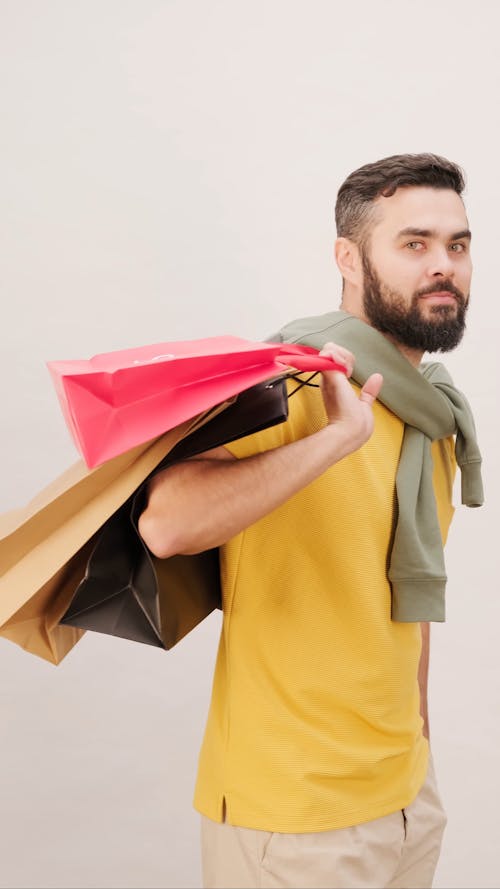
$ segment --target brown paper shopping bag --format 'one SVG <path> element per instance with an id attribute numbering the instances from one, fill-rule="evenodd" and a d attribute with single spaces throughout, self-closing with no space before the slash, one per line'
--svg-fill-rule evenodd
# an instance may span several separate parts
<path id="1" fill-rule="evenodd" d="M 154 440 L 141 445 L 103 464 L 96 469 L 88 469 L 83 460 L 79 460 L 43 490 L 23 508 L 0 515 L 0 634 L 30 652 L 57 665 L 83 635 L 84 630 L 58 624 L 67 609 L 78 585 L 83 578 L 99 529 L 117 511 L 180 440 L 216 415 L 225 405 L 216 408 L 190 420 Z"/>

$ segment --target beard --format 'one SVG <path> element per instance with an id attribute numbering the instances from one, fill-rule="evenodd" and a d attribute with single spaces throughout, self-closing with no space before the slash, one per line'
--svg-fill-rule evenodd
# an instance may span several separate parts
<path id="1" fill-rule="evenodd" d="M 402 294 L 381 281 L 365 251 L 362 258 L 364 274 L 363 306 L 365 314 L 371 325 L 382 333 L 391 335 L 399 344 L 425 352 L 446 352 L 455 348 L 462 339 L 465 329 L 465 321 L 468 304 L 468 298 L 448 279 L 415 292 L 409 304 Z M 437 290 L 448 291 L 454 295 L 457 304 L 434 305 L 430 307 L 431 314 L 427 318 L 423 313 L 420 297 Z"/>

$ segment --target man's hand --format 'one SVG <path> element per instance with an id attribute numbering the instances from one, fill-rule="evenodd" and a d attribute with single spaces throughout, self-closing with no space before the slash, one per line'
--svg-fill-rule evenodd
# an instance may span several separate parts
<path id="1" fill-rule="evenodd" d="M 338 371 L 326 371 L 322 373 L 322 395 L 329 424 L 334 425 L 338 433 L 344 433 L 348 453 L 354 451 L 367 441 L 373 431 L 373 419 L 372 404 L 378 396 L 383 382 L 383 377 L 378 373 L 372 374 L 366 382 L 358 397 L 348 381 L 353 371 L 354 357 L 350 351 L 332 343 L 326 343 L 319 355 L 332 357 L 336 362 L 344 365 L 347 370 L 347 376 Z"/>

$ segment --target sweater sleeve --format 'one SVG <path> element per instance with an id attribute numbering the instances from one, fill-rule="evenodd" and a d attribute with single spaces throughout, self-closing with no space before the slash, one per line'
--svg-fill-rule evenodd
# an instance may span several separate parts
<path id="1" fill-rule="evenodd" d="M 453 505 L 453 490 L 457 467 L 453 437 L 434 441 L 431 448 L 433 463 L 433 484 L 436 500 L 437 511 L 443 545 L 445 545 L 455 509 Z"/>

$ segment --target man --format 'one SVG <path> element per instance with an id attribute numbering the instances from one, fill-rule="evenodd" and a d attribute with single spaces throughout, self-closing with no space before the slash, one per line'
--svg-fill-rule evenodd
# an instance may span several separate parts
<path id="1" fill-rule="evenodd" d="M 224 618 L 209 716 L 200 761 L 194 806 L 201 812 L 204 886 L 211 887 L 431 887 L 446 819 L 437 792 L 429 751 L 426 694 L 429 620 L 443 620 L 444 582 L 442 548 L 452 516 L 451 497 L 456 455 L 462 471 L 464 502 L 477 506 L 482 500 L 478 452 L 468 405 L 438 364 L 420 365 L 424 352 L 452 350 L 463 336 L 471 276 L 470 235 L 462 198 L 463 178 L 458 166 L 434 155 L 401 155 L 364 166 L 349 176 L 338 193 L 336 260 L 343 279 L 342 311 L 290 323 L 277 338 L 313 345 L 345 365 L 348 373 L 324 372 L 319 389 L 303 374 L 301 388 L 291 381 L 288 422 L 162 471 L 153 479 L 139 529 L 148 547 L 161 558 L 220 546 Z"/>

